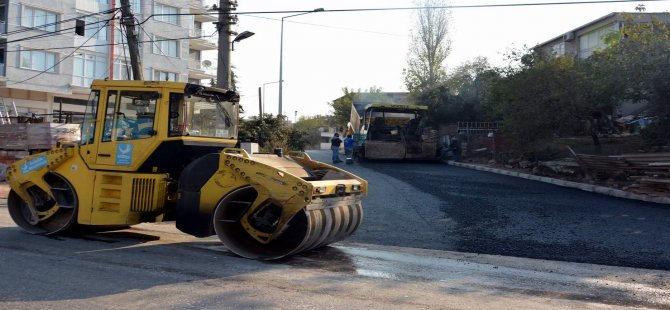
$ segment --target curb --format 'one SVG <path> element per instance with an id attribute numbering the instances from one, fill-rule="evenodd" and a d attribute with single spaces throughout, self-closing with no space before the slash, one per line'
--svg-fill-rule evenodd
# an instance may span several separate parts
<path id="1" fill-rule="evenodd" d="M 629 192 L 613 188 L 597 185 L 581 183 L 553 178 L 534 175 L 501 169 L 472 164 L 449 161 L 447 165 L 452 165 L 458 167 L 466 168 L 500 174 L 536 181 L 552 184 L 563 187 L 573 188 L 604 195 L 621 198 L 664 204 L 670 204 L 670 197 L 653 197 Z"/>

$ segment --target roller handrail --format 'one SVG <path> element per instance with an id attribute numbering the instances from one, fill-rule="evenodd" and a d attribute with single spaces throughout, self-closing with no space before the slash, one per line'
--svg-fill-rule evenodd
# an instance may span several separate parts
<path id="1" fill-rule="evenodd" d="M 311 160 L 311 158 L 306 152 L 300 151 L 289 151 L 287 154 L 288 156 L 293 157 L 303 158 L 309 160 Z"/>
<path id="2" fill-rule="evenodd" d="M 240 148 L 224 148 L 222 152 L 222 153 L 227 154 L 234 154 L 236 153 L 242 155 L 242 157 L 247 158 L 247 159 L 251 157 L 250 156 L 244 149 Z"/>

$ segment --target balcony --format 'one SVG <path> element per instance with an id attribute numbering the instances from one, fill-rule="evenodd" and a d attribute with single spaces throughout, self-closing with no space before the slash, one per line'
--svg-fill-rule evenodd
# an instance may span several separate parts
<path id="1" fill-rule="evenodd" d="M 192 28 L 191 30 L 190 28 L 189 36 L 193 38 L 202 38 L 203 36 L 203 30 L 200 28 Z"/>
<path id="2" fill-rule="evenodd" d="M 190 41 L 190 49 L 199 50 L 212 50 L 217 48 L 217 45 L 207 40 L 209 38 L 204 36 L 202 28 L 191 28 L 189 34 L 191 38 Z"/>
<path id="3" fill-rule="evenodd" d="M 200 60 L 193 59 L 189 59 L 188 62 L 188 66 L 189 70 L 203 70 L 203 67 Z"/>
<path id="4" fill-rule="evenodd" d="M 215 75 L 207 73 L 202 65 L 200 60 L 193 59 L 189 59 L 188 62 L 188 68 L 189 70 L 188 75 L 189 79 L 195 79 L 199 80 L 210 79 L 215 78 Z"/>
<path id="5" fill-rule="evenodd" d="M 202 15 L 194 15 L 194 20 L 201 22 L 210 22 L 217 21 L 218 19 L 217 15 L 213 14 L 207 14 L 211 7 L 204 5 L 203 1 L 190 1 L 189 9 L 190 13 L 197 14 L 204 14 Z"/>

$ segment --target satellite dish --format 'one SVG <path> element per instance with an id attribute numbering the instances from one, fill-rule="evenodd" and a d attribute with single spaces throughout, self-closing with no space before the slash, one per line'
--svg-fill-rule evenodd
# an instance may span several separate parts
<path id="1" fill-rule="evenodd" d="M 212 62 L 209 60 L 206 60 L 202 61 L 202 66 L 205 68 L 210 68 L 212 66 Z"/>

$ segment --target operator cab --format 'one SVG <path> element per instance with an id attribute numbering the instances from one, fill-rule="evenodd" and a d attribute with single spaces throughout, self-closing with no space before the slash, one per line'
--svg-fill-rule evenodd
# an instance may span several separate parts
<path id="1" fill-rule="evenodd" d="M 176 173 L 191 161 L 208 153 L 215 153 L 226 147 L 233 147 L 237 144 L 239 96 L 236 92 L 187 83 L 160 81 L 107 81 L 97 80 L 92 83 L 92 91 L 87 105 L 81 130 L 80 153 L 88 165 L 100 169 L 115 169 L 142 172 L 171 172 Z"/>

